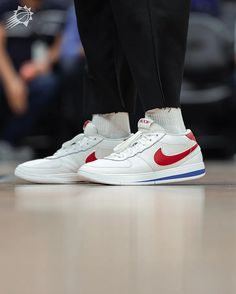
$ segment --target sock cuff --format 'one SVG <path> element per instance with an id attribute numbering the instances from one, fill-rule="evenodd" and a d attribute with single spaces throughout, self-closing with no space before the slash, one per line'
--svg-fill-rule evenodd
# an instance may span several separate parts
<path id="1" fill-rule="evenodd" d="M 186 128 L 183 120 L 181 108 L 166 108 L 160 109 L 156 109 L 150 110 L 146 112 L 146 117 L 151 119 L 162 127 L 169 133 L 177 134 L 186 132 Z"/>
<path id="2" fill-rule="evenodd" d="M 98 131 L 99 134 L 105 137 L 112 138 L 123 138 L 127 137 L 130 133 L 130 128 L 129 117 L 128 113 L 123 112 L 119 112 L 120 113 L 95 114 L 94 113 L 92 120 L 93 124 L 97 127 Z"/>

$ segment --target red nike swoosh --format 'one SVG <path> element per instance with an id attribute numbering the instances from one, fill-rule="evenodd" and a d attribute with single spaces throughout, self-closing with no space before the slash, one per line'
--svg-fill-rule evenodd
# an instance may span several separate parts
<path id="1" fill-rule="evenodd" d="M 179 154 L 174 155 L 170 156 L 164 155 L 161 148 L 155 153 L 154 158 L 155 162 L 159 165 L 161 166 L 165 166 L 174 164 L 183 159 L 193 152 L 198 146 L 198 143 L 191 148 Z"/>
<path id="2" fill-rule="evenodd" d="M 96 153 L 94 152 L 92 153 L 87 157 L 85 162 L 88 163 L 92 162 L 97 160 L 96 155 Z"/>

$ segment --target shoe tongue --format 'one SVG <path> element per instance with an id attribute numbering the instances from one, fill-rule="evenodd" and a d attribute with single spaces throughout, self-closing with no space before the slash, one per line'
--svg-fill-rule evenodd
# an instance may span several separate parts
<path id="1" fill-rule="evenodd" d="M 138 130 L 144 132 L 156 133 L 160 132 L 163 133 L 166 131 L 163 128 L 152 120 L 148 118 L 143 118 L 139 120 L 138 125 Z"/>
<path id="2" fill-rule="evenodd" d="M 94 136 L 98 135 L 98 131 L 95 125 L 90 121 L 86 121 L 83 127 L 84 133 L 87 136 Z"/>

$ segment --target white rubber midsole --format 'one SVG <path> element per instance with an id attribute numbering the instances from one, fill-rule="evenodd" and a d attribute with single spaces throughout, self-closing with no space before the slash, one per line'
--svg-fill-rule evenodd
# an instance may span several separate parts
<path id="1" fill-rule="evenodd" d="M 99 173 L 80 170 L 78 173 L 80 177 L 90 181 L 104 184 L 119 185 L 146 185 L 161 184 L 178 182 L 196 179 L 203 177 L 205 174 L 205 167 L 203 162 L 197 163 L 169 169 L 146 173 L 121 174 L 106 174 L 99 172 Z"/>
<path id="2" fill-rule="evenodd" d="M 33 174 L 29 174 L 29 172 L 26 172 L 21 169 L 16 169 L 15 174 L 18 177 L 22 179 L 33 183 L 44 184 L 66 184 L 80 182 L 81 180 L 78 174 L 76 173 L 55 174 L 47 174 L 43 175 L 37 174 L 38 175 Z"/>

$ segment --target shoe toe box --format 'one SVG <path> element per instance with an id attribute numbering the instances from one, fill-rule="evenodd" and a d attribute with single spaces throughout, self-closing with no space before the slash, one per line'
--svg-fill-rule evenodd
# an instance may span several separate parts
<path id="1" fill-rule="evenodd" d="M 16 173 L 22 172 L 33 173 L 37 173 L 44 174 L 48 172 L 46 171 L 59 170 L 61 166 L 61 165 L 60 161 L 56 160 L 44 159 L 39 159 L 37 160 L 33 160 L 19 165 L 16 169 Z"/>

